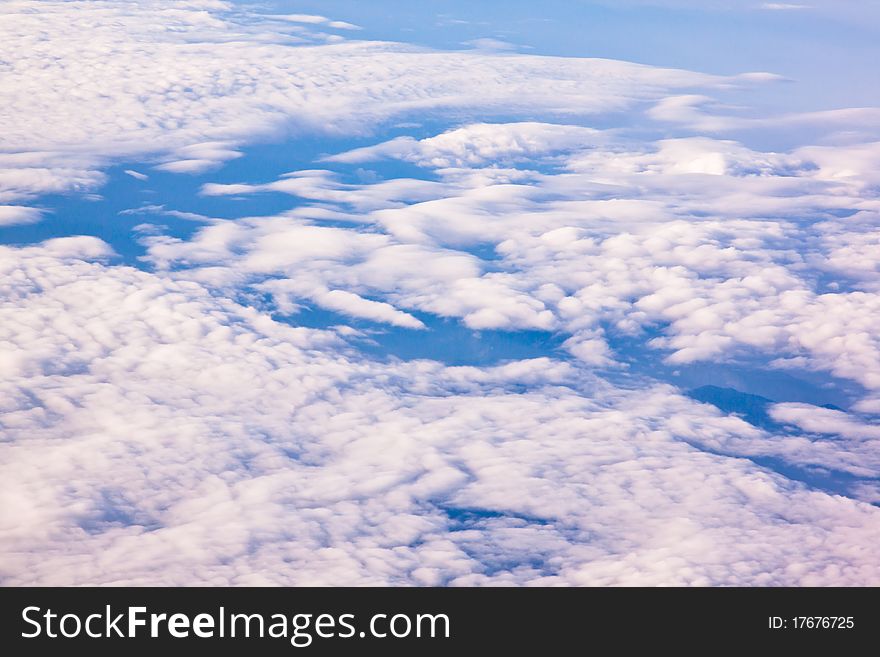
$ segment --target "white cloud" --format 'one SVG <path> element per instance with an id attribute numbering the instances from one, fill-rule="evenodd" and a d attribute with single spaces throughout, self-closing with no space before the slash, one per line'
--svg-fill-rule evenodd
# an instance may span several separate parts
<path id="1" fill-rule="evenodd" d="M 779 3 L 763 3 L 760 9 L 781 11 L 794 10 L 801 10 L 810 9 L 810 6 L 801 4 Z"/>
<path id="2" fill-rule="evenodd" d="M 346 30 L 361 30 L 362 28 L 355 24 L 349 22 L 343 21 L 328 21 L 326 24 L 327 27 L 335 29 Z"/>
<path id="3" fill-rule="evenodd" d="M 292 22 L 311 24 L 320 24 L 328 22 L 329 19 L 321 15 L 299 14 L 288 14 L 284 15 L 275 15 L 271 17 Z"/>
<path id="4" fill-rule="evenodd" d="M 462 44 L 478 50 L 502 52 L 507 51 L 514 51 L 520 48 L 516 45 L 500 39 L 485 37 L 467 41 Z"/>
<path id="5" fill-rule="evenodd" d="M 42 213 L 39 209 L 21 206 L 0 205 L 0 226 L 34 223 L 41 219 Z"/>
<path id="6" fill-rule="evenodd" d="M 578 149 L 600 142 L 603 138 L 599 131 L 583 127 L 532 122 L 499 124 L 474 124 L 452 130 L 437 136 L 419 140 L 403 137 L 374 146 L 362 148 L 329 157 L 325 161 L 348 163 L 361 163 L 383 158 L 396 158 L 416 163 L 421 166 L 437 168 L 468 167 L 532 160 L 540 156 Z"/>
<path id="7" fill-rule="evenodd" d="M 448 368 L 431 361 L 379 363 L 363 359 L 331 333 L 289 327 L 216 296 L 196 284 L 82 260 L 107 252 L 97 239 L 0 250 L 4 306 L 0 306 L 4 440 L 0 445 L 2 580 L 9 584 L 639 584 L 869 585 L 880 580 L 872 549 L 879 537 L 876 507 L 806 488 L 740 459 L 699 451 L 690 444 L 710 435 L 753 437 L 757 430 L 684 399 L 667 386 L 620 390 L 584 371 L 546 359 L 491 368 Z"/>
<path id="8" fill-rule="evenodd" d="M 606 60 L 497 55 L 473 52 L 444 53 L 386 43 L 344 42 L 325 45 L 318 34 L 307 49 L 272 27 L 280 24 L 276 17 L 229 11 L 228 3 L 194 0 L 170 3 L 156 0 L 133 8 L 128 2 L 34 2 L 23 0 L 0 7 L 0 57 L 6 64 L 0 94 L 0 151 L 21 158 L 48 151 L 79 159 L 92 178 L 84 185 L 81 173 L 52 168 L 65 190 L 95 185 L 95 173 L 108 158 L 159 156 L 161 170 L 198 174 L 239 155 L 236 146 L 285 131 L 361 132 L 396 115 L 457 107 L 509 113 L 518 111 L 585 114 L 625 109 L 675 90 L 721 83 L 725 78 Z M 44 193 L 49 185 L 35 174 L 13 173 L 14 181 L 6 182 L 0 162 L 0 202 L 10 202 L 11 195 Z M 284 22 L 339 28 L 347 26 L 320 16 L 289 15 Z"/>
<path id="9" fill-rule="evenodd" d="M 716 102 L 710 97 L 699 93 L 664 97 L 646 113 L 653 120 L 685 125 L 694 130 L 711 133 L 721 133 L 739 131 L 797 131 L 806 127 L 820 130 L 824 134 L 842 133 L 847 137 L 847 132 L 855 129 L 864 136 L 875 139 L 880 135 L 880 108 L 870 107 L 844 108 L 820 111 L 792 113 L 767 117 L 753 117 L 732 115 L 726 107 L 716 107 Z"/>
<path id="10" fill-rule="evenodd" d="M 274 182 L 255 185 L 205 185 L 203 192 L 211 195 L 282 191 L 320 204 L 321 213 L 313 215 L 307 204 L 285 217 L 257 218 L 208 226 L 188 241 L 149 238 L 150 259 L 160 266 L 185 263 L 195 271 L 174 273 L 207 282 L 202 269 L 220 286 L 253 284 L 276 295 L 276 303 L 295 304 L 296 297 L 318 303 L 323 290 L 338 289 L 387 303 L 398 309 L 458 317 L 471 329 L 532 329 L 562 331 L 570 353 L 593 365 L 612 363 L 606 332 L 632 336 L 656 327 L 658 334 L 648 345 L 666 351 L 670 364 L 725 359 L 751 352 L 770 354 L 776 366 L 825 370 L 880 391 L 880 343 L 868 328 L 878 313 L 876 296 L 840 288 L 836 293 L 816 290 L 809 262 L 828 271 L 845 256 L 838 244 L 857 245 L 846 233 L 834 238 L 835 211 L 860 208 L 869 224 L 880 208 L 871 194 L 871 157 L 853 158 L 846 174 L 833 167 L 849 160 L 830 149 L 803 148 L 791 153 L 758 153 L 735 142 L 693 137 L 635 145 L 613 135 L 575 126 L 528 124 L 467 126 L 424 140 L 401 139 L 327 158 L 351 164 L 390 156 L 440 168 L 441 181 L 393 180 L 362 184 L 343 184 L 327 171 L 293 172 Z M 493 164 L 532 166 L 543 160 L 555 163 L 556 173 L 529 173 L 514 182 Z M 310 226 L 312 218 L 341 218 L 358 228 Z M 490 244 L 497 259 L 487 263 L 467 251 Z M 857 270 L 866 291 L 877 272 L 868 265 Z M 823 218 L 819 223 L 803 222 L 805 214 Z"/>
<path id="11" fill-rule="evenodd" d="M 114 264 L 112 248 L 96 237 L 76 236 L 0 251 L 0 578 L 4 584 L 635 584 L 880 585 L 878 509 L 876 431 L 871 414 L 880 412 L 880 274 L 873 265 L 877 239 L 877 110 L 869 108 L 747 120 L 714 105 L 708 89 L 770 81 L 767 73 L 722 78 L 620 62 L 471 52 L 444 53 L 394 44 L 328 41 L 321 29 L 353 27 L 321 16 L 256 16 L 210 0 L 131 3 L 109 2 L 14 2 L 0 7 L 0 59 L 8 64 L 0 94 L 0 224 L 35 219 L 41 210 L 17 204 L 41 194 L 91 191 L 104 182 L 99 169 L 121 158 L 142 157 L 159 170 L 201 174 L 237 157 L 247 142 L 299 132 L 360 135 L 391 118 L 447 112 L 540 116 L 559 123 L 651 107 L 650 118 L 675 124 L 686 136 L 655 141 L 632 133 L 545 122 L 470 123 L 424 139 L 404 137 L 327 158 L 326 166 L 396 158 L 427 168 L 430 180 L 347 178 L 324 170 L 293 171 L 274 180 L 202 186 L 207 197 L 279 192 L 298 197 L 297 207 L 275 216 L 221 220 L 150 203 L 121 213 L 170 216 L 201 222 L 192 238 L 173 237 L 154 224 L 139 227 L 154 273 Z M 631 338 L 675 364 L 761 358 L 774 366 L 826 371 L 864 386 L 865 396 L 847 412 L 778 403 L 769 412 L 794 429 L 775 436 L 630 372 L 623 387 L 610 381 L 628 373 L 613 346 L 616 338 Z M 468 329 L 551 331 L 563 348 L 542 358 L 453 368 L 431 360 L 370 359 L 355 347 L 372 335 L 343 326 L 327 330 L 296 329 L 244 304 L 254 292 L 292 321 L 305 305 L 433 337 L 417 313 L 455 319 Z M 825 124 L 852 135 L 848 142 L 769 154 L 702 133 Z M 844 497 L 755 465 L 764 458 L 853 477 Z"/>
<path id="12" fill-rule="evenodd" d="M 424 323 L 409 314 L 399 311 L 390 304 L 366 299 L 349 291 L 317 289 L 311 290 L 305 296 L 324 309 L 340 313 L 344 315 L 411 329 L 425 329 Z M 260 289 L 270 292 L 283 312 L 296 313 L 299 309 L 296 304 L 288 300 L 289 296 L 288 291 L 296 293 L 296 286 L 286 281 L 272 281 L 260 286 Z"/>
<path id="13" fill-rule="evenodd" d="M 787 403 L 774 405 L 769 412 L 776 421 L 792 424 L 807 432 L 825 434 L 836 434 L 845 438 L 860 440 L 880 440 L 880 426 L 873 424 L 866 424 L 852 419 L 845 413 L 839 410 L 820 408 L 804 404 Z"/>
<path id="14" fill-rule="evenodd" d="M 224 142 L 205 142 L 190 145 L 177 149 L 169 155 L 169 161 L 156 166 L 156 169 L 173 173 L 200 174 L 217 168 L 226 162 L 241 157 L 242 153 L 234 148 L 235 144 Z"/>
<path id="15" fill-rule="evenodd" d="M 105 175 L 96 168 L 101 164 L 93 158 L 49 152 L 12 152 L 8 153 L 0 151 L 0 204 L 30 199 L 42 194 L 52 194 L 73 192 L 84 193 L 94 190 L 105 182 Z"/>

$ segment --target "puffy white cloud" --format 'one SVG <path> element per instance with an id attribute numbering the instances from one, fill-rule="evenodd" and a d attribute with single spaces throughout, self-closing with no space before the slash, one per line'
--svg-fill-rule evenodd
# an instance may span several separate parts
<path id="1" fill-rule="evenodd" d="M 174 150 L 169 156 L 169 160 L 154 167 L 159 170 L 175 173 L 198 174 L 218 167 L 227 161 L 241 157 L 242 153 L 234 149 L 234 145 L 226 142 L 206 142 L 193 144 Z"/>
<path id="2" fill-rule="evenodd" d="M 351 163 L 382 157 L 396 157 L 439 168 L 440 181 L 397 180 L 345 185 L 326 171 L 291 172 L 278 181 L 255 185 L 205 185 L 203 193 L 215 195 L 281 191 L 320 204 L 321 215 L 304 206 L 284 216 L 217 222 L 186 241 L 157 237 L 147 239 L 151 261 L 163 267 L 183 265 L 193 269 L 174 274 L 228 287 L 249 283 L 276 295 L 276 302 L 294 309 L 297 298 L 318 302 L 327 289 L 344 290 L 389 304 L 399 311 L 415 310 L 460 319 L 472 329 L 547 329 L 569 335 L 564 347 L 588 364 L 611 365 L 607 334 L 634 336 L 647 329 L 660 330 L 648 345 L 666 351 L 670 364 L 733 358 L 753 351 L 769 355 L 777 366 L 822 369 L 880 391 L 880 342 L 870 329 L 880 311 L 877 295 L 866 293 L 878 278 L 870 259 L 851 267 L 865 292 L 842 286 L 818 289 L 816 272 L 845 271 L 839 263 L 854 249 L 871 257 L 872 221 L 880 207 L 871 190 L 871 149 L 844 175 L 832 166 L 838 160 L 825 149 L 803 148 L 790 153 L 760 153 L 735 142 L 697 137 L 661 140 L 646 146 L 581 127 L 529 124 L 467 126 L 421 141 L 400 139 L 329 158 Z M 527 172 L 514 183 L 490 173 L 494 163 L 528 166 L 548 157 L 557 164 L 555 173 Z M 850 238 L 857 225 L 850 220 L 844 233 L 836 213 L 859 211 L 862 241 Z M 488 261 L 469 252 L 490 244 L 495 258 Z M 342 219 L 338 227 L 311 225 L 316 219 Z"/>
<path id="3" fill-rule="evenodd" d="M 39 221 L 42 214 L 40 210 L 34 208 L 22 206 L 0 205 L 0 226 L 33 223 Z"/>
<path id="4" fill-rule="evenodd" d="M 689 417 L 687 413 L 681 413 L 672 421 L 679 435 L 690 442 L 715 453 L 744 456 L 760 459 L 772 458 L 798 470 L 807 481 L 818 476 L 825 476 L 832 488 L 871 503 L 876 502 L 876 491 L 873 485 L 880 474 L 880 457 L 875 439 L 871 437 L 875 428 L 856 415 L 806 404 L 768 404 L 768 417 L 779 424 L 768 437 L 767 431 L 748 426 L 744 420 L 735 416 L 728 416 L 711 429 Z M 788 476 L 798 476 L 789 471 Z"/>
<path id="5" fill-rule="evenodd" d="M 375 146 L 362 148 L 326 158 L 330 162 L 354 163 L 367 162 L 382 158 L 391 158 L 409 161 L 426 167 L 441 168 L 484 166 L 489 163 L 497 165 L 502 163 L 533 160 L 537 157 L 589 146 L 602 139 L 600 131 L 584 127 L 531 122 L 499 124 L 474 124 L 451 130 L 438 136 L 418 140 L 408 137 L 403 137 Z"/>
<path id="6" fill-rule="evenodd" d="M 801 174 L 816 166 L 813 162 L 795 156 L 772 153 L 757 153 L 736 142 L 711 139 L 704 137 L 690 137 L 657 141 L 655 149 L 647 152 L 616 152 L 612 154 L 605 150 L 588 151 L 570 160 L 567 165 L 574 171 L 600 173 L 604 169 L 616 173 L 653 173 L 673 175 L 694 174 L 745 176 L 788 176 Z"/>
<path id="7" fill-rule="evenodd" d="M 715 435 L 754 437 L 758 430 L 685 399 L 668 386 L 621 390 L 573 366 L 544 359 L 488 368 L 448 367 L 429 361 L 379 363 L 363 359 L 331 332 L 287 327 L 251 309 L 212 295 L 200 285 L 87 261 L 108 252 L 97 239 L 80 238 L 0 252 L 4 304 L 0 310 L 0 342 L 3 346 L 0 534 L 3 538 L 2 578 L 5 584 L 634 584 L 872 584 L 880 580 L 872 549 L 878 539 L 877 507 L 806 488 L 747 461 L 696 449 L 691 445 Z"/>
<path id="8" fill-rule="evenodd" d="M 787 403 L 774 405 L 769 412 L 776 421 L 792 424 L 807 432 L 825 434 L 834 434 L 847 438 L 862 440 L 880 440 L 880 426 L 855 421 L 845 413 L 839 410 L 820 408 L 804 404 Z"/>
<path id="9" fill-rule="evenodd" d="M 91 191 L 103 184 L 106 176 L 97 169 L 99 163 L 92 158 L 48 152 L 21 152 L 7 153 L 0 151 L 0 204 L 30 199 L 42 194 L 49 194 L 71 192 L 83 193 Z"/>
<path id="10" fill-rule="evenodd" d="M 4 584 L 880 584 L 876 435 L 871 413 L 880 413 L 880 276 L 873 264 L 877 237 L 877 109 L 866 108 L 762 119 L 730 116 L 709 98 L 710 89 L 771 81 L 769 73 L 723 78 L 612 61 L 476 52 L 445 53 L 388 43 L 342 42 L 323 31 L 355 27 L 318 15 L 257 15 L 221 2 L 34 2 L 18 0 L 0 6 L 0 223 L 35 220 L 42 210 L 21 205 L 40 194 L 93 190 L 105 180 L 99 169 L 123 156 L 163 171 L 201 174 L 237 157 L 249 141 L 296 132 L 361 133 L 400 115 L 455 110 L 457 116 L 528 115 L 558 122 L 649 107 L 648 118 L 677 125 L 686 135 L 653 141 L 642 134 L 538 121 L 465 124 L 424 140 L 405 137 L 326 158 L 322 167 L 396 158 L 423 166 L 429 179 L 349 180 L 326 170 L 293 171 L 270 181 L 203 185 L 201 193 L 215 198 L 272 192 L 297 196 L 297 207 L 279 215 L 221 220 L 148 202 L 121 214 L 167 215 L 203 223 L 187 240 L 152 224 L 137 227 L 153 272 L 113 264 L 114 251 L 100 239 L 80 235 L 0 251 L 0 578 Z M 860 383 L 867 395 L 846 412 L 791 403 L 772 405 L 769 415 L 789 428 L 774 434 L 687 398 L 674 388 L 627 372 L 613 346 L 618 338 L 634 340 L 675 364 L 760 357 L 775 367 L 820 370 Z M 553 331 L 563 348 L 542 358 L 457 368 L 428 360 L 371 359 L 356 347 L 372 335 L 343 325 L 318 331 L 280 323 L 259 310 L 267 295 L 274 310 L 293 317 L 304 305 L 433 337 L 421 314 L 454 318 L 470 329 Z M 824 124 L 848 137 L 773 154 L 700 134 L 782 127 Z M 771 458 L 799 471 L 848 476 L 843 496 L 761 466 Z"/>
<path id="11" fill-rule="evenodd" d="M 443 53 L 394 44 L 367 42 L 324 42 L 320 33 L 312 34 L 306 26 L 347 29 L 355 26 L 316 15 L 261 16 L 215 0 L 153 1 L 137 5 L 117 0 L 94 2 L 36 2 L 21 0 L 0 7 L 0 59 L 5 67 L 0 92 L 0 153 L 18 154 L 51 151 L 78 157 L 92 171 L 108 158 L 156 155 L 161 170 L 198 174 L 238 155 L 236 145 L 284 131 L 361 132 L 393 116 L 418 110 L 479 107 L 486 111 L 541 111 L 584 115 L 609 110 L 622 110 L 642 101 L 660 98 L 671 90 L 717 84 L 725 78 L 606 60 L 497 55 L 473 52 Z M 45 181 L 4 180 L 0 161 L 0 203 L 8 186 L 31 194 L 48 191 Z M 79 174 L 54 168 L 52 175 L 65 177 L 64 190 L 82 185 Z M 293 22 L 302 25 L 295 39 L 282 29 Z"/>
<path id="12" fill-rule="evenodd" d="M 366 299 L 356 294 L 341 290 L 319 290 L 309 292 L 308 297 L 323 308 L 349 316 L 411 329 L 421 329 L 425 328 L 421 321 L 409 314 L 399 311 L 390 304 Z M 279 309 L 295 308 L 292 304 L 285 303 L 285 289 L 287 281 L 274 281 L 260 287 L 272 292 L 279 304 Z"/>

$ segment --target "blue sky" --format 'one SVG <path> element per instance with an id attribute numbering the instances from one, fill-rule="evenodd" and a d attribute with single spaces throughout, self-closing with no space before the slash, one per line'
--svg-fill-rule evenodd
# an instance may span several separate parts
<path id="1" fill-rule="evenodd" d="M 864 2 L 785 3 L 737 2 L 601 2 L 553 0 L 541 3 L 539 10 L 531 0 L 507 1 L 503 13 L 490 3 L 452 1 L 411 3 L 403 1 L 368 3 L 347 0 L 307 2 L 275 2 L 273 6 L 297 12 L 343 15 L 364 28 L 363 37 L 408 42 L 445 49 L 456 49 L 470 41 L 496 38 L 524 51 L 568 57 L 601 57 L 729 75 L 749 70 L 768 70 L 795 81 L 785 92 L 761 95 L 759 101 L 777 109 L 831 109 L 844 104 L 848 106 L 876 105 L 880 97 L 877 85 L 865 83 L 878 77 L 872 63 L 880 54 L 876 3 Z"/>
<path id="2" fill-rule="evenodd" d="M 880 269 L 880 100 L 877 89 L 877 3 L 585 2 L 506 3 L 426 2 L 129 2 L 23 2 L 0 9 L 0 328 L 2 496 L 0 580 L 8 584 L 549 584 L 828 585 L 876 583 L 880 492 Z"/>

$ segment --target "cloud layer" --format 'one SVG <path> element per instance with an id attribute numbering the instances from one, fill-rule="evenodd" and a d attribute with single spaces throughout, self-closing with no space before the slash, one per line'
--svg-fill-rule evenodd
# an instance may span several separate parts
<path id="1" fill-rule="evenodd" d="M 812 490 L 741 459 L 715 455 L 690 445 L 716 436 L 758 438 L 759 430 L 686 399 L 666 385 L 626 391 L 552 360 L 495 368 L 448 368 L 429 361 L 381 364 L 354 357 L 332 333 L 285 327 L 250 309 L 211 296 L 203 287 L 89 261 L 107 252 L 95 239 L 75 238 L 2 253 L 4 370 L 3 459 L 3 581 L 8 584 L 387 584 L 868 584 L 880 581 L 873 548 L 879 538 L 876 507 Z"/>
<path id="2" fill-rule="evenodd" d="M 199 197 L 219 203 L 281 195 L 288 209 L 223 220 L 137 198 L 124 213 L 147 217 L 136 229 L 145 252 L 140 269 L 122 264 L 106 240 L 80 234 L 0 249 L 0 580 L 3 584 L 819 585 L 878 585 L 880 376 L 879 137 L 876 107 L 749 119 L 715 103 L 714 95 L 776 80 L 769 73 L 722 77 L 608 60 L 547 57 L 488 51 L 442 52 L 400 44 L 355 41 L 357 26 L 325 16 L 260 14 L 215 0 L 62 2 L 14 1 L 0 7 L 0 227 L 52 221 L 46 195 L 94 193 L 106 182 L 108 164 L 144 185 L 168 174 L 207 176 Z M 843 379 L 856 391 L 846 409 L 766 399 L 766 423 L 692 399 L 663 376 L 637 367 L 653 361 L 673 370 L 703 363 L 812 374 L 828 385 Z M 436 338 L 443 319 L 473 332 L 542 332 L 563 345 L 536 358 L 454 367 L 438 358 L 405 360 L 364 348 L 375 336 Z M 444 127 L 382 138 L 277 176 L 212 177 L 257 140 L 377 134 L 402 117 Z M 784 153 L 750 143 L 748 133 L 809 126 Z M 176 234 L 156 217 L 197 219 L 193 234 Z M 321 329 L 297 326 L 307 310 L 327 313 Z"/>
<path id="3" fill-rule="evenodd" d="M 405 312 L 417 311 L 458 318 L 472 329 L 532 329 L 564 332 L 572 354 L 593 365 L 611 364 L 613 358 L 604 334 L 621 337 L 660 332 L 647 345 L 664 351 L 670 364 L 725 359 L 755 351 L 783 366 L 824 370 L 859 383 L 869 391 L 864 408 L 872 408 L 880 387 L 880 343 L 872 330 L 880 301 L 873 292 L 877 273 L 869 258 L 874 245 L 878 206 L 870 167 L 859 168 L 857 157 L 845 173 L 837 169 L 841 151 L 807 148 L 784 154 L 755 152 L 735 142 L 696 137 L 633 145 L 608 134 L 574 126 L 532 123 L 466 126 L 425 140 L 401 139 L 331 157 L 330 161 L 358 164 L 387 156 L 407 160 L 436 170 L 439 180 L 397 179 L 365 184 L 343 183 L 329 171 L 294 172 L 263 185 L 205 185 L 203 193 L 215 196 L 283 192 L 308 202 L 287 215 L 213 223 L 186 241 L 163 236 L 148 238 L 150 259 L 158 266 L 221 288 L 249 283 L 274 295 L 280 309 L 295 308 L 297 298 L 332 308 L 321 300 L 329 289 L 374 298 Z M 495 258 L 486 261 L 475 253 L 489 245 Z M 866 252 L 867 259 L 851 258 L 853 250 Z"/>
<path id="4" fill-rule="evenodd" d="M 715 84 L 722 78 L 614 61 L 460 53 L 439 53 L 391 43 L 349 42 L 314 30 L 327 22 L 322 17 L 259 15 L 238 12 L 232 4 L 211 0 L 153 1 L 136 5 L 118 0 L 94 2 L 37 2 L 23 0 L 3 4 L 0 25 L 0 58 L 3 68 L 0 102 L 5 109 L 0 121 L 0 151 L 40 163 L 30 174 L 5 173 L 0 160 L 0 198 L 47 192 L 46 176 L 64 181 L 60 188 L 75 189 L 108 158 L 157 155 L 162 170 L 185 173 L 201 172 L 237 156 L 236 144 L 288 131 L 361 132 L 394 115 L 443 108 L 507 112 L 520 110 L 578 114 L 625 109 L 635 103 L 661 97 L 668 90 Z M 64 161 L 74 155 L 91 170 L 73 173 Z"/>

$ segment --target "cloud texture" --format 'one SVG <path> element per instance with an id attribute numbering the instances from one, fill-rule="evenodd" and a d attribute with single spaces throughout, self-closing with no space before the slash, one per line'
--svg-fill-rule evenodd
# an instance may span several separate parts
<path id="1" fill-rule="evenodd" d="M 0 7 L 0 227 L 52 221 L 46 195 L 98 193 L 112 164 L 140 185 L 169 174 L 204 176 L 199 199 L 232 206 L 240 199 L 281 198 L 284 210 L 220 219 L 135 198 L 121 216 L 139 215 L 140 268 L 123 264 L 107 240 L 79 234 L 0 248 L 0 583 L 23 584 L 320 585 L 880 585 L 880 450 L 880 302 L 877 108 L 743 120 L 712 100 L 718 94 L 775 81 L 772 75 L 715 76 L 613 61 L 478 51 L 442 52 L 402 44 L 356 41 L 357 26 L 325 16 L 258 14 L 224 2 L 14 2 Z M 675 371 L 700 363 L 790 372 L 854 390 L 847 408 L 768 400 L 764 425 L 691 399 L 674 382 Z M 470 332 L 537 333 L 557 340 L 540 357 L 453 366 L 435 359 L 403 359 L 369 349 L 379 337 L 436 339 L 444 321 Z M 218 176 L 254 142 L 304 137 L 356 135 L 369 145 L 330 152 L 282 175 Z M 790 149 L 775 152 L 750 142 L 747 135 L 779 126 L 811 126 Z M 437 127 L 383 138 L 392 121 L 415 118 Z M 162 217 L 197 221 L 185 236 L 159 223 Z M 307 313 L 327 313 L 320 328 L 305 328 Z"/>

